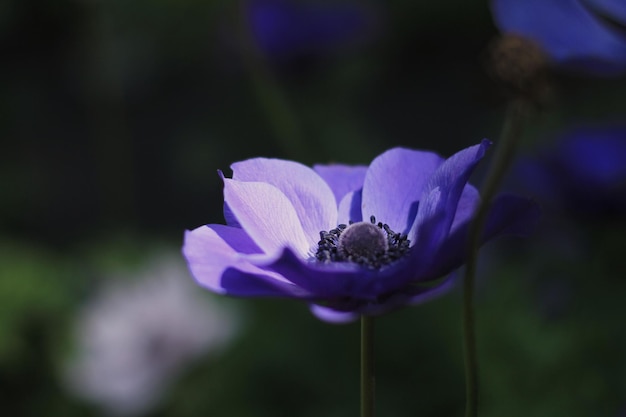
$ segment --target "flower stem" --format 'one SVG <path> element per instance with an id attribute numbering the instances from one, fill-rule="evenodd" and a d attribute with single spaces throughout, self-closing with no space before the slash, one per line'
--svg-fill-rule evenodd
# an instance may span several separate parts
<path id="1" fill-rule="evenodd" d="M 361 417 L 374 417 L 374 408 L 375 398 L 374 393 L 375 387 L 374 364 L 374 336 L 374 317 L 361 316 Z"/>
<path id="2" fill-rule="evenodd" d="M 473 296 L 478 254 L 483 230 L 491 202 L 514 155 L 516 144 L 521 136 L 524 118 L 527 111 L 527 104 L 520 100 L 511 102 L 508 108 L 503 128 L 492 163 L 487 174 L 481 193 L 481 200 L 469 228 L 468 247 L 468 256 L 464 284 L 463 310 L 464 346 L 466 389 L 466 417 L 476 417 L 478 413 L 478 370 L 475 335 L 474 300 Z"/>

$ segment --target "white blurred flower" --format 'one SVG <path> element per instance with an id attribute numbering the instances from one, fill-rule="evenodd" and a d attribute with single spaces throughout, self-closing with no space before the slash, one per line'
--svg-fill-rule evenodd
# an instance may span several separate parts
<path id="1" fill-rule="evenodd" d="M 206 354 L 216 353 L 232 338 L 236 325 L 235 317 L 218 305 L 211 303 L 194 284 L 181 257 L 169 255 L 155 259 L 133 279 L 115 280 L 107 284 L 102 290 L 81 312 L 77 324 L 77 353 L 65 371 L 66 386 L 76 395 L 98 404 L 110 414 L 124 416 L 143 414 L 155 406 L 176 375 L 192 360 Z"/>

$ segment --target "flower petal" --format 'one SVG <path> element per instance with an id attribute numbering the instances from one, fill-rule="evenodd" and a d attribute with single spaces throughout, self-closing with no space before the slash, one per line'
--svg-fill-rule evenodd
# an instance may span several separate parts
<path id="1" fill-rule="evenodd" d="M 427 258 L 433 254 L 448 235 L 455 217 L 460 198 L 464 188 L 474 168 L 484 155 L 491 142 L 484 139 L 480 144 L 469 147 L 457 153 L 446 160 L 429 179 L 424 191 L 424 196 L 421 200 L 417 216 L 409 234 L 409 239 L 414 242 L 413 250 L 418 253 L 420 258 Z"/>
<path id="2" fill-rule="evenodd" d="M 624 125 L 601 127 L 579 127 L 563 132 L 551 146 L 538 155 L 517 158 L 517 162 L 513 169 L 514 177 L 521 188 L 558 209 L 581 215 L 609 216 L 614 214 L 623 213 L 626 206 L 626 144 L 626 129 Z"/>
<path id="3" fill-rule="evenodd" d="M 187 260 L 189 269 L 198 283 L 216 293 L 237 296 L 307 297 L 308 293 L 289 282 L 277 274 L 263 270 L 253 265 L 246 260 L 246 254 L 252 254 L 259 253 L 260 249 L 246 234 L 243 229 L 220 225 L 210 225 L 200 227 L 185 233 L 183 253 Z"/>
<path id="4" fill-rule="evenodd" d="M 302 258 L 306 257 L 312 246 L 305 235 L 295 210 L 285 195 L 275 187 L 267 183 L 251 182 L 242 182 L 226 178 L 224 178 L 224 200 L 242 227 L 259 247 L 267 254 L 276 254 L 283 248 L 288 246 L 295 250 Z"/>
<path id="5" fill-rule="evenodd" d="M 376 216 L 377 220 L 387 224 L 397 233 L 406 233 L 410 227 L 415 215 L 416 206 L 426 183 L 431 175 L 443 161 L 440 156 L 432 152 L 418 151 L 401 148 L 393 148 L 376 157 L 370 165 L 365 177 L 363 188 L 362 218 L 367 219 L 372 215 Z"/>
<path id="6" fill-rule="evenodd" d="M 312 313 L 319 319 L 326 322 L 334 324 L 345 324 L 353 322 L 359 318 L 360 314 L 356 312 L 344 312 L 335 310 L 330 308 L 314 304 L 310 308 Z"/>
<path id="7" fill-rule="evenodd" d="M 333 2 L 326 3 L 320 2 L 314 3 L 286 0 L 245 1 L 251 31 L 258 46 L 263 52 L 274 58 L 285 58 L 333 51 L 362 37 L 373 28 L 374 20 L 368 8 L 359 3 Z"/>
<path id="8" fill-rule="evenodd" d="M 371 315 L 380 315 L 408 305 L 417 305 L 434 299 L 450 291 L 455 285 L 457 281 L 457 274 L 451 274 L 433 286 L 413 286 L 407 287 L 391 296 L 383 302 L 379 304 L 366 305 L 360 310 L 362 314 Z"/>
<path id="9" fill-rule="evenodd" d="M 367 170 L 367 166 L 354 166 L 338 164 L 333 164 L 329 165 L 314 165 L 313 168 L 317 174 L 321 176 L 324 181 L 328 184 L 334 193 L 337 204 L 339 204 L 343 197 L 350 192 L 358 190 L 362 188 Z"/>
<path id="10" fill-rule="evenodd" d="M 327 183 L 310 168 L 296 162 L 277 159 L 256 158 L 232 164 L 233 174 L 233 179 L 245 182 L 261 182 L 273 185 L 284 194 L 293 206 L 310 247 L 316 244 L 319 238 L 319 231 L 334 228 L 337 224 L 337 204 L 332 191 Z"/>
<path id="11" fill-rule="evenodd" d="M 362 195 L 362 190 L 358 190 L 358 191 L 347 193 L 341 201 L 339 205 L 338 214 L 338 224 L 349 224 L 350 221 L 357 222 L 362 221 L 361 209 Z"/>
<path id="12" fill-rule="evenodd" d="M 450 231 L 452 234 L 456 229 L 457 227 L 470 219 L 473 215 L 480 201 L 480 196 L 478 190 L 470 184 L 466 184 L 461 195 Z"/>
<path id="13" fill-rule="evenodd" d="M 374 303 L 356 303 L 352 300 L 332 302 L 328 305 L 322 306 L 314 304 L 311 306 L 311 310 L 314 315 L 321 320 L 336 324 L 343 324 L 353 322 L 362 315 L 373 316 L 381 315 L 406 306 L 420 304 L 438 297 L 450 291 L 455 285 L 457 281 L 455 273 L 433 286 L 412 286 L 406 287 L 392 294 L 382 301 Z"/>
<path id="14" fill-rule="evenodd" d="M 304 261 L 287 247 L 280 256 L 268 263 L 263 263 L 264 269 L 273 271 L 284 277 L 298 286 L 313 294 L 319 299 L 333 299 L 345 297 L 356 300 L 376 301 L 380 295 L 393 291 L 404 285 L 413 278 L 413 270 L 407 267 L 407 262 L 399 261 L 385 269 L 379 270 L 371 270 L 352 263 L 335 263 L 325 264 Z"/>
<path id="15" fill-rule="evenodd" d="M 223 203 L 223 213 L 225 220 L 226 224 L 229 226 L 241 228 L 241 226 L 230 208 L 227 203 Z"/>
<path id="16" fill-rule="evenodd" d="M 526 236 L 532 232 L 539 220 L 541 213 L 538 205 L 532 200 L 508 194 L 501 194 L 492 203 L 481 239 L 481 245 L 494 238 L 505 235 L 520 236 Z M 469 221 L 458 227 L 448 238 L 432 258 L 421 278 L 425 280 L 438 278 L 449 273 L 463 264 L 466 258 Z"/>
<path id="17" fill-rule="evenodd" d="M 558 149 L 554 152 L 557 160 L 549 162 L 558 164 L 558 167 L 565 171 L 564 176 L 570 176 L 570 183 L 592 187 L 615 187 L 624 183 L 626 179 L 626 127 L 622 125 L 618 127 L 592 128 L 577 128 L 564 133 L 557 141 Z"/>
<path id="18" fill-rule="evenodd" d="M 427 288 L 422 288 L 414 292 L 407 301 L 406 305 L 418 305 L 436 298 L 448 292 L 454 288 L 458 281 L 456 273 L 452 273 L 446 278 L 435 286 Z"/>
<path id="19" fill-rule="evenodd" d="M 626 41 L 624 37 L 605 24 L 578 0 L 493 0 L 492 10 L 496 24 L 502 32 L 523 35 L 537 42 L 558 64 L 573 65 L 589 73 L 601 75 L 609 75 L 619 73 L 626 69 Z"/>
<path id="20" fill-rule="evenodd" d="M 437 247 L 441 236 L 439 231 L 446 222 L 446 215 L 445 211 L 439 209 L 442 191 L 437 186 L 422 197 L 418 209 L 419 217 L 416 217 L 414 225 L 408 234 L 409 241 L 413 242 L 411 256 L 414 258 L 418 256 L 422 258 L 429 255 L 424 255 L 423 250 L 430 248 Z"/>
<path id="21" fill-rule="evenodd" d="M 623 25 L 626 25 L 626 3 L 622 0 L 586 0 L 587 4 L 592 7 L 599 13 L 608 18 L 611 18 L 619 22 Z"/>

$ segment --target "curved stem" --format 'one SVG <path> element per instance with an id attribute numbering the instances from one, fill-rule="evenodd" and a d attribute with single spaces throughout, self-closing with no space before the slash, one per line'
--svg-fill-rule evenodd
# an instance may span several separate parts
<path id="1" fill-rule="evenodd" d="M 464 349 L 466 386 L 466 417 L 476 417 L 478 413 L 478 370 L 475 335 L 474 300 L 474 285 L 479 247 L 481 243 L 482 232 L 486 221 L 491 202 L 509 165 L 514 154 L 516 144 L 522 133 L 522 129 L 527 107 L 526 103 L 522 101 L 512 101 L 509 106 L 500 139 L 491 165 L 486 177 L 481 194 L 481 200 L 469 228 L 468 247 L 468 256 L 464 284 L 463 307 Z"/>
<path id="2" fill-rule="evenodd" d="M 361 316 L 361 417 L 374 417 L 374 408 L 375 398 L 374 393 L 375 387 L 374 364 L 374 318 L 365 316 Z"/>

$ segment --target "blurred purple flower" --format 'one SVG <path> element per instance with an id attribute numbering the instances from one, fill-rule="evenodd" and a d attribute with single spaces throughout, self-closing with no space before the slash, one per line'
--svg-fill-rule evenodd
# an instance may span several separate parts
<path id="1" fill-rule="evenodd" d="M 68 365 L 65 376 L 66 386 L 76 395 L 101 406 L 107 414 L 126 416 L 144 414 L 154 407 L 175 376 L 194 359 L 211 352 L 219 350 L 232 338 L 236 325 L 235 316 L 198 296 L 190 284 L 184 267 L 179 258 L 168 254 L 151 263 L 133 280 L 121 279 L 110 282 L 81 312 L 77 325 L 77 353 Z"/>
<path id="2" fill-rule="evenodd" d="M 419 303 L 445 291 L 453 284 L 451 278 L 439 280 L 464 263 L 468 222 L 479 199 L 478 191 L 467 182 L 474 168 L 484 155 L 491 142 L 485 141 L 463 150 L 446 160 L 434 153 L 400 148 L 393 148 L 376 157 L 368 167 L 339 165 L 317 166 L 312 169 L 292 161 L 258 158 L 232 164 L 233 179 L 224 178 L 225 215 L 228 225 L 211 224 L 186 232 L 183 250 L 192 274 L 200 284 L 217 293 L 245 297 L 272 296 L 304 300 L 311 303 L 313 312 L 321 319 L 332 322 L 349 322 L 363 315 L 376 315 L 409 304 Z M 495 200 L 483 237 L 483 241 L 505 234 L 525 234 L 539 216 L 537 206 L 528 200 L 508 195 Z"/>
<path id="3" fill-rule="evenodd" d="M 573 129 L 565 132 L 554 142 L 553 146 L 534 157 L 521 158 L 513 172 L 518 183 L 541 199 L 562 209 L 583 214 L 624 215 L 626 211 L 626 126 L 615 127 L 595 128 L 590 127 Z"/>
<path id="4" fill-rule="evenodd" d="M 594 75 L 616 75 L 626 72 L 626 2 L 622 0 L 492 0 L 492 11 L 496 24 L 503 33 L 522 36 L 538 44 L 555 65 L 562 69 Z"/>
<path id="5" fill-rule="evenodd" d="M 253 36 L 258 46 L 265 54 L 277 58 L 312 55 L 336 50 L 342 47 L 352 45 L 367 37 L 373 28 L 375 20 L 373 11 L 360 2 L 326 2 L 314 1 L 305 2 L 294 0 L 248 0 L 246 4 L 247 16 Z"/>

